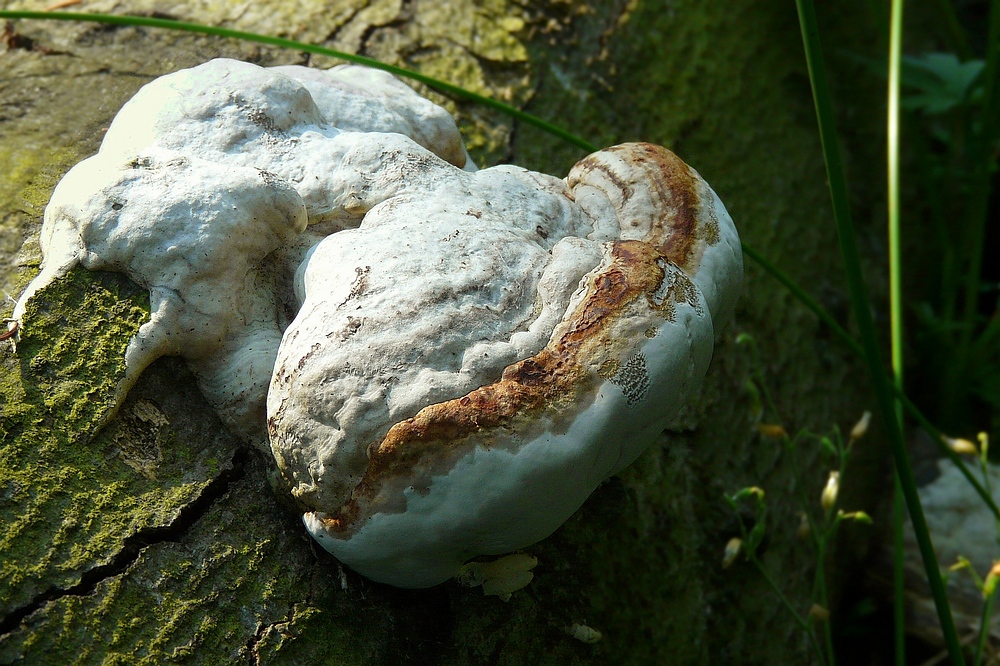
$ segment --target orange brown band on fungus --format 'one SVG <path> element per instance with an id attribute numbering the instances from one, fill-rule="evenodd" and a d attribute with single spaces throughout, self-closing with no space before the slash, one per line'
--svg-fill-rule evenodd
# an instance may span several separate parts
<path id="1" fill-rule="evenodd" d="M 697 289 L 684 277 L 670 284 L 659 303 L 656 296 L 667 277 L 662 253 L 650 243 L 635 240 L 613 242 L 610 265 L 587 281 L 587 294 L 573 313 L 556 330 L 549 344 L 538 354 L 506 367 L 499 381 L 479 388 L 462 397 L 425 407 L 413 417 L 395 424 L 378 444 L 370 446 L 368 468 L 346 504 L 336 513 L 320 519 L 326 528 L 346 539 L 362 526 L 367 510 L 376 499 L 385 499 L 385 492 L 397 492 L 431 469 L 439 470 L 476 446 L 485 447 L 528 441 L 545 429 L 563 429 L 595 399 L 596 389 L 604 380 L 600 369 L 620 356 L 625 343 L 614 334 L 616 327 L 629 319 L 636 307 L 656 311 L 666 318 L 678 302 L 697 304 Z"/>
<path id="2" fill-rule="evenodd" d="M 577 173 L 601 172 L 621 193 L 623 208 L 633 195 L 637 186 L 653 189 L 657 195 L 654 199 L 657 209 L 649 232 L 644 240 L 654 243 L 665 257 L 690 275 L 698 270 L 701 258 L 700 243 L 714 245 L 721 239 L 718 222 L 710 206 L 703 208 L 701 190 L 707 188 L 691 167 L 670 150 L 654 144 L 640 142 L 614 146 L 588 156 L 575 165 L 569 180 L 571 188 L 580 178 Z M 626 181 L 604 162 L 608 154 L 617 155 L 631 167 L 639 168 L 639 176 Z M 708 214 L 708 221 L 699 221 L 699 214 L 704 210 Z M 623 227 L 631 221 L 622 219 Z"/>

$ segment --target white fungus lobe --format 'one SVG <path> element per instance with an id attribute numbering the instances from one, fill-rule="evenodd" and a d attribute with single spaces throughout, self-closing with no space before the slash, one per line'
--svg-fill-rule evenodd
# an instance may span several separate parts
<path id="1" fill-rule="evenodd" d="M 513 552 L 546 537 L 574 512 L 601 481 L 628 465 L 670 424 L 700 385 L 712 354 L 714 330 L 731 316 L 743 274 L 739 238 L 725 207 L 699 175 L 664 147 L 629 143 L 592 154 L 561 179 L 507 165 L 476 171 L 450 115 L 386 73 L 347 65 L 324 71 L 298 67 L 263 68 L 230 60 L 217 60 L 154 80 L 125 105 L 112 124 L 99 153 L 72 169 L 55 190 L 42 227 L 43 271 L 20 301 L 15 317 L 22 318 L 25 300 L 73 266 L 122 271 L 150 290 L 152 315 L 129 346 L 120 400 L 149 362 L 164 354 L 185 356 L 205 395 L 232 429 L 274 456 L 281 483 L 302 508 L 305 527 L 328 551 L 368 578 L 404 587 L 426 587 L 454 577 L 471 557 Z M 527 570 L 495 584 L 503 595 L 531 579 Z"/>

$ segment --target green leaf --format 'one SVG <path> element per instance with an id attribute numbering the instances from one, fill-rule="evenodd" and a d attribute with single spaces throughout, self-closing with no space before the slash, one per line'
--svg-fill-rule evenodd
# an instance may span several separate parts
<path id="1" fill-rule="evenodd" d="M 916 57 L 910 56 L 902 58 L 901 73 L 901 84 L 918 92 L 901 98 L 900 103 L 902 107 L 913 110 L 919 110 L 929 114 L 941 114 L 974 99 L 974 92 L 984 67 L 984 60 L 972 60 L 962 63 L 953 53 L 927 53 Z"/>
<path id="2" fill-rule="evenodd" d="M 833 456 L 838 455 L 838 450 L 831 439 L 825 436 L 821 436 L 818 440 L 823 450 L 829 454 Z"/>

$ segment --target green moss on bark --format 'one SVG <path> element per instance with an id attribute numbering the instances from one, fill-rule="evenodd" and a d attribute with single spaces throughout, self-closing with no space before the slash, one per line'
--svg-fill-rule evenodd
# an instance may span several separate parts
<path id="1" fill-rule="evenodd" d="M 229 485 L 226 495 L 184 532 L 183 541 L 165 540 L 145 548 L 123 574 L 100 581 L 92 593 L 59 597 L 26 620 L 17 631 L 5 638 L 0 649 L 0 661 L 22 658 L 37 664 L 43 654 L 48 663 L 87 664 L 235 663 L 248 660 L 254 650 L 255 637 L 269 625 L 281 621 L 294 602 L 308 594 L 308 568 L 312 555 L 300 538 L 284 528 L 284 516 L 269 492 L 259 460 L 245 462 L 252 471 Z"/>
<path id="2" fill-rule="evenodd" d="M 179 509 L 195 498 L 213 475 L 204 459 L 213 449 L 198 450 L 194 441 L 175 446 L 168 461 L 159 463 L 161 443 L 174 443 L 169 422 L 152 402 L 128 404 L 118 422 L 95 437 L 96 430 L 114 407 L 115 389 L 124 372 L 124 352 L 129 340 L 148 315 L 148 296 L 122 277 L 75 269 L 28 303 L 16 352 L 5 342 L 0 357 L 4 370 L 0 383 L 0 522 L 0 613 L 9 613 L 50 588 L 66 588 L 78 583 L 82 573 L 107 562 L 120 550 L 126 538 L 145 528 L 169 522 Z M 136 474 L 136 463 L 143 450 L 154 452 L 147 475 Z M 202 459 L 194 465 L 190 457 Z"/>

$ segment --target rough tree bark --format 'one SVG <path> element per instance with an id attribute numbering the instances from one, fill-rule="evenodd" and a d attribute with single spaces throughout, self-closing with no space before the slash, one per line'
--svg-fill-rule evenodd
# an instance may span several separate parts
<path id="1" fill-rule="evenodd" d="M 812 452 L 793 462 L 776 441 L 758 435 L 745 385 L 750 369 L 749 354 L 733 343 L 736 332 L 749 331 L 759 341 L 768 381 L 789 428 L 848 428 L 864 406 L 863 371 L 790 295 L 748 261 L 746 290 L 734 325 L 720 333 L 712 366 L 688 432 L 668 434 L 620 477 L 609 481 L 553 536 L 527 550 L 540 561 L 532 584 L 506 603 L 451 582 L 426 591 L 406 591 L 370 583 L 316 547 L 268 485 L 269 464 L 227 433 L 204 402 L 182 361 L 164 358 L 147 372 L 112 425 L 95 432 L 121 368 L 124 345 L 149 312 L 144 292 L 121 276 L 74 271 L 30 309 L 31 324 L 16 351 L 0 342 L 0 663 L 33 663 L 654 664 L 807 663 L 813 659 L 807 639 L 750 564 L 720 567 L 724 547 L 739 527 L 722 495 L 753 484 L 766 490 L 771 510 L 764 561 L 801 613 L 808 609 L 814 554 L 795 537 L 801 493 L 818 501 L 827 466 Z M 764 0 L 618 0 L 590 3 L 561 0 L 307 0 L 237 4 L 148 1 L 87 2 L 83 9 L 160 15 L 279 35 L 373 55 L 514 103 L 603 145 L 638 139 L 667 144 L 701 172 L 725 201 L 745 239 L 785 267 L 837 314 L 847 316 L 823 171 L 793 3 Z M 334 64 L 322 58 L 169 31 L 20 21 L 7 29 L 7 50 L 0 53 L 0 253 L 20 266 L 0 274 L 10 293 L 30 279 L 39 261 L 37 234 L 42 210 L 56 181 L 75 162 L 96 151 L 106 124 L 125 100 L 153 77 L 221 55 L 265 63 Z M 509 161 L 562 176 L 581 155 L 577 150 L 498 114 L 436 96 L 457 114 L 470 148 L 481 164 Z M 826 43 L 860 49 L 857 32 L 846 22 L 827 24 Z M 585 645 L 564 631 L 576 622 L 602 631 L 602 641 Z M 863 126 L 852 135 L 855 158 L 868 157 Z M 854 175 L 879 172 L 858 158 Z M 10 10 L 35 3 L 0 3 Z"/>

